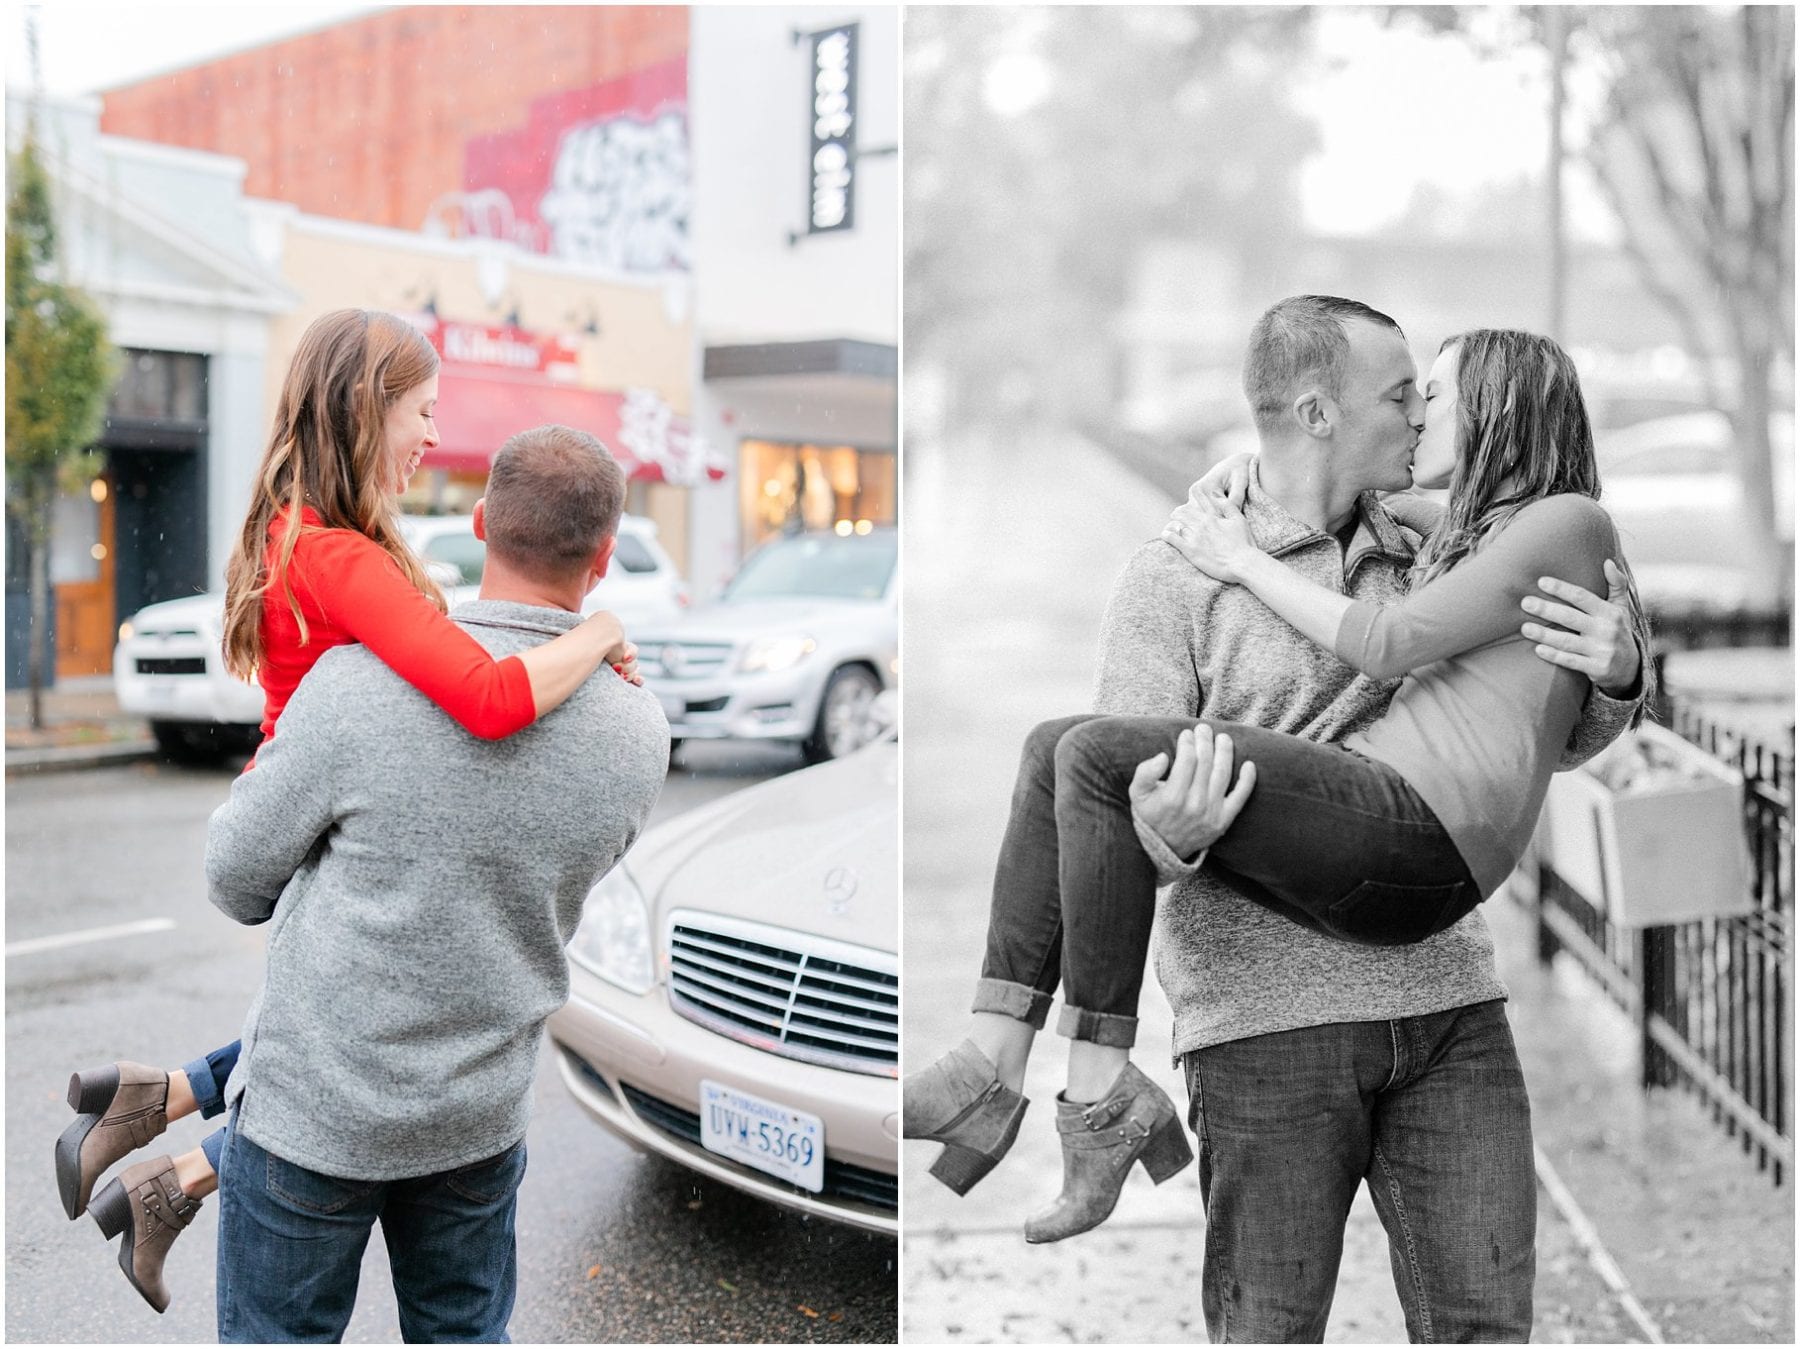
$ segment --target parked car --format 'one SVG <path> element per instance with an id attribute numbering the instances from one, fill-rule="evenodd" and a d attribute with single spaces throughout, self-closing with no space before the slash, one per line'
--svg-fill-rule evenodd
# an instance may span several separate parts
<path id="1" fill-rule="evenodd" d="M 1737 451 L 1729 417 L 1710 410 L 1659 417 L 1596 435 L 1596 451 L 1602 488 L 1601 502 L 1613 519 L 1647 605 L 1685 608 L 1695 603 L 1718 610 L 1741 606 L 1754 590 L 1756 559 L 1749 545 L 1752 515 L 1737 472 Z M 1785 414 L 1771 419 L 1775 526 L 1781 537 L 1791 537 L 1793 525 L 1793 419 Z"/>
<path id="2" fill-rule="evenodd" d="M 160 749 L 172 757 L 196 761 L 255 749 L 264 705 L 261 689 L 227 674 L 221 657 L 224 595 L 211 593 L 147 606 L 121 625 L 113 663 L 114 688 L 122 711 L 146 718 Z M 666 622 L 687 604 L 687 591 L 672 560 L 658 542 L 654 522 L 628 514 L 622 518 L 613 566 L 584 604 L 584 613 L 607 607 L 618 613 L 629 635 L 640 625 Z M 471 516 L 401 516 L 401 530 L 454 603 L 475 596 L 485 555 L 485 545 L 474 537 Z"/>
<path id="3" fill-rule="evenodd" d="M 222 656 L 223 594 L 210 593 L 149 605 L 121 624 L 113 659 L 113 678 L 117 700 L 123 712 L 146 718 L 159 748 L 172 758 L 202 760 L 255 749 L 265 700 L 259 686 L 241 681 L 225 671 Z"/>
<path id="4" fill-rule="evenodd" d="M 658 539 L 656 525 L 648 519 L 628 514 L 622 517 L 614 557 L 607 574 L 583 602 L 582 611 L 585 615 L 603 609 L 616 613 L 632 640 L 645 625 L 666 625 L 689 605 L 689 592 L 675 564 Z M 459 589 L 455 599 L 472 598 L 479 585 L 487 546 L 474 536 L 472 515 L 402 517 L 402 529 L 412 547 L 429 562 L 446 563 L 459 573 L 450 584 Z"/>
<path id="5" fill-rule="evenodd" d="M 809 763 L 844 756 L 867 742 L 869 703 L 898 678 L 897 535 L 891 528 L 862 533 L 811 532 L 778 538 L 752 553 L 715 601 L 697 606 L 669 627 L 647 626 L 632 634 L 640 648 L 639 667 L 646 684 L 660 698 L 674 738 L 772 740 L 798 744 Z"/>
<path id="6" fill-rule="evenodd" d="M 571 998 L 547 1024 L 560 1076 L 575 1099 L 596 1121 L 632 1145 L 781 1206 L 877 1232 L 897 1232 L 898 1090 L 898 747 L 891 735 L 837 761 L 778 777 L 715 801 L 646 832 L 623 861 L 593 889 L 570 949 Z"/>

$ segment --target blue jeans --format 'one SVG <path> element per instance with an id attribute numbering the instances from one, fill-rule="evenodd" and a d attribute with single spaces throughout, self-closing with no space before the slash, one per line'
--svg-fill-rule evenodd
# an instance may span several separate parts
<path id="1" fill-rule="evenodd" d="M 1040 724 L 1027 738 L 996 871 L 986 953 L 973 1011 L 1007 1014 L 1040 1028 L 1059 980 L 1065 1001 L 1060 1030 L 1073 1038 L 1127 1048 L 1135 1041 L 1136 1011 L 1153 923 L 1156 876 L 1134 830 L 1128 787 L 1138 765 L 1160 753 L 1173 755 L 1177 734 L 1195 724 L 1194 718 L 1073 716 Z M 1378 945 L 1415 943 L 1454 924 L 1482 898 L 1455 844 L 1423 800 L 1392 768 L 1349 750 L 1237 723 L 1208 722 L 1233 738 L 1236 767 L 1248 759 L 1257 765 L 1256 786 L 1233 824 L 1208 852 L 1205 868 L 1240 894 L 1292 920 L 1342 940 Z"/>
<path id="2" fill-rule="evenodd" d="M 484 1161 L 423 1177 L 385 1182 L 332 1178 L 282 1159 L 230 1128 L 220 1176 L 220 1225 L 217 1268 L 217 1321 L 220 1342 L 340 1342 L 354 1307 L 362 1258 L 373 1225 L 379 1220 L 386 1243 L 405 1342 L 509 1342 L 506 1331 L 516 1292 L 515 1216 L 517 1191 L 527 1165 L 524 1141 Z"/>
<path id="3" fill-rule="evenodd" d="M 1389 1238 L 1391 1265 L 1413 1342 L 1525 1342 L 1531 1329 L 1536 1196 L 1529 1104 L 1502 1003 L 1490 1002 L 1400 1020 L 1325 1025 L 1257 1036 L 1184 1054 L 1206 1216 L 1202 1304 L 1212 1342 L 1322 1342 L 1337 1280 L 1345 1221 L 1357 1189 L 1365 1180 Z"/>
<path id="4" fill-rule="evenodd" d="M 241 1041 L 235 1041 L 185 1065 L 183 1070 L 203 1118 L 214 1118 L 225 1110 L 224 1094 L 227 1081 L 239 1058 Z M 201 1146 L 215 1174 L 219 1174 L 226 1131 L 221 1127 L 208 1135 Z"/>

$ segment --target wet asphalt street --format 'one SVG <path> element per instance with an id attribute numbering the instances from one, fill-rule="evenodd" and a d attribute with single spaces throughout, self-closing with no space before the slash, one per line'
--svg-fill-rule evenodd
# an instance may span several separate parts
<path id="1" fill-rule="evenodd" d="M 262 972 L 262 934 L 224 920 L 206 901 L 202 865 L 206 817 L 228 792 L 235 765 L 208 770 L 149 763 L 7 781 L 6 1190 L 6 1337 L 9 1342 L 194 1342 L 214 1339 L 215 1200 L 173 1249 L 166 1272 L 175 1300 L 166 1315 L 156 1316 L 126 1283 L 93 1221 L 63 1217 L 51 1168 L 51 1144 L 71 1117 L 63 1096 L 70 1070 L 122 1057 L 175 1066 L 236 1035 Z M 567 1095 L 546 1057 L 541 1060 L 518 1215 L 519 1293 L 510 1333 L 519 1342 L 893 1342 L 897 1331 L 896 1242 L 786 1213 L 633 1151 L 592 1123 Z M 797 766 L 797 758 L 778 748 L 685 746 L 657 807 L 656 821 Z M 398 1342 L 399 1335 L 381 1240 L 372 1238 L 349 1342 Z M 150 921 L 158 930 L 14 952 L 20 942 Z M 173 1153 L 197 1144 L 212 1124 L 190 1117 L 157 1142 Z"/>

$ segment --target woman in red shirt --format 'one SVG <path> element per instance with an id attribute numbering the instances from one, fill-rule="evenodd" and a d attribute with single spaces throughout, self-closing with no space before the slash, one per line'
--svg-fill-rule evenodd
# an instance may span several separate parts
<path id="1" fill-rule="evenodd" d="M 223 659 L 236 676 L 258 679 L 265 693 L 263 743 L 276 733 L 280 713 L 305 674 L 331 648 L 360 641 L 473 735 L 492 740 L 509 736 L 558 706 L 605 662 L 636 682 L 635 654 L 614 614 L 600 611 L 553 642 L 498 660 L 446 616 L 446 599 L 398 532 L 395 503 L 437 437 L 433 418 L 439 357 L 425 337 L 403 319 L 382 312 L 347 309 L 326 313 L 307 327 L 291 363 L 255 482 L 253 501 L 227 569 Z M 235 1042 L 173 1072 L 125 1061 L 73 1074 L 67 1099 L 80 1116 L 59 1137 L 55 1153 L 60 1196 L 71 1219 L 86 1211 L 95 1180 L 114 1162 L 164 1131 L 169 1120 L 197 1111 L 209 1117 L 223 1111 L 223 1090 L 239 1051 Z M 96 1218 L 108 1238 L 126 1229 L 119 1262 L 127 1277 L 159 1313 L 169 1304 L 160 1269 L 170 1243 L 189 1224 L 201 1198 L 215 1191 L 223 1128 L 181 1158 L 158 1157 L 128 1169 L 93 1201 Z"/>

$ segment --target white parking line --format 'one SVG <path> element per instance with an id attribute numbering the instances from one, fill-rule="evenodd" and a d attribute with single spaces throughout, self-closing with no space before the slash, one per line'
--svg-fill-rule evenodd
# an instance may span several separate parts
<path id="1" fill-rule="evenodd" d="M 173 919 L 157 918 L 101 928 L 91 929 L 9 943 L 5 948 L 6 958 L 108 939 L 169 930 L 177 926 Z"/>

